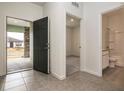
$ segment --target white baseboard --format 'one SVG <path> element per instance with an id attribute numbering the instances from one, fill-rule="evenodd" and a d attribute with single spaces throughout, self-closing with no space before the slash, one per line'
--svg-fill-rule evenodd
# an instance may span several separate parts
<path id="1" fill-rule="evenodd" d="M 55 73 L 51 73 L 53 76 L 60 80 L 63 80 L 67 77 L 63 76 L 65 75 L 61 76 Z"/>
<path id="2" fill-rule="evenodd" d="M 102 75 L 101 75 L 96 72 L 94 72 L 90 70 L 86 69 L 82 69 L 81 71 L 86 72 L 93 75 L 100 77 L 102 77 Z"/>

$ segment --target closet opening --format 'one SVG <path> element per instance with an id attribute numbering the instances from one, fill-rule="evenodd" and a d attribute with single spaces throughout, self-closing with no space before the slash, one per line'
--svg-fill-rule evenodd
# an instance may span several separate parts
<path id="1" fill-rule="evenodd" d="M 80 18 L 74 16 L 69 14 L 66 14 L 66 75 L 68 76 L 78 71 L 80 71 Z"/>

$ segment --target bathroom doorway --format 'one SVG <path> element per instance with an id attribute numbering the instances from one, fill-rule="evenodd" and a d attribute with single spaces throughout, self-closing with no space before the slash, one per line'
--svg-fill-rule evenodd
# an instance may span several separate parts
<path id="1" fill-rule="evenodd" d="M 123 84 L 124 85 L 123 79 L 124 77 L 124 8 L 122 7 L 117 9 L 116 9 L 112 11 L 106 13 L 102 15 L 102 63 L 103 77 L 104 79 L 110 81 L 119 85 Z"/>
<path id="2" fill-rule="evenodd" d="M 31 22 L 20 19 L 15 18 L 11 17 L 6 17 L 6 33 L 7 39 L 6 43 L 7 57 L 6 56 L 7 60 L 7 73 L 10 74 L 8 73 L 13 73 L 26 70 L 29 70 L 33 68 L 32 59 L 32 49 L 31 45 L 33 41 L 31 33 Z"/>
<path id="3" fill-rule="evenodd" d="M 78 71 L 80 71 L 80 18 L 78 18 L 72 15 L 68 14 L 66 14 L 66 75 L 68 76 Z"/>

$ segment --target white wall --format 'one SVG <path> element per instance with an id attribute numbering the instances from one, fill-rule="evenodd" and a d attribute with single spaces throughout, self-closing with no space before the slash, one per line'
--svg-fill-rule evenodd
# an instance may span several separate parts
<path id="1" fill-rule="evenodd" d="M 102 26 L 101 18 L 102 20 L 101 15 L 102 13 L 110 11 L 110 10 L 118 7 L 122 4 L 118 3 L 84 3 L 84 8 L 83 6 L 84 12 L 84 16 L 83 14 L 84 20 L 84 24 L 85 22 L 84 27 L 86 28 L 84 28 L 86 39 L 85 37 L 86 41 L 85 43 L 86 45 L 85 49 L 86 51 L 86 60 L 84 64 L 85 64 L 84 67 L 84 71 L 88 72 L 92 74 L 94 74 L 98 76 L 102 76 L 102 29 L 101 24 Z"/>
<path id="2" fill-rule="evenodd" d="M 80 43 L 80 27 L 76 27 L 70 28 L 72 27 L 66 27 L 66 56 L 80 56 L 80 47 L 79 49 Z"/>
<path id="3" fill-rule="evenodd" d="M 56 77 L 60 79 L 64 79 L 66 76 L 66 70 L 65 66 L 66 62 L 65 64 L 66 60 L 66 46 L 65 41 L 66 35 L 65 37 L 66 33 L 66 16 L 64 7 L 63 3 L 46 3 L 44 6 L 43 10 L 44 12 L 43 11 L 44 16 L 48 16 L 49 17 L 50 25 L 50 70 L 52 74 Z"/>
<path id="4" fill-rule="evenodd" d="M 80 45 L 80 27 L 75 27 L 74 29 L 73 27 L 72 36 L 72 55 L 76 56 L 80 56 L 80 47 L 79 49 Z"/>
<path id="5" fill-rule="evenodd" d="M 80 27 L 76 27 L 72 28 L 70 27 L 66 27 L 66 56 L 80 56 L 80 47 L 79 49 L 80 43 Z"/>
<path id="6" fill-rule="evenodd" d="M 36 5 L 31 3 L 0 3 L 0 34 L 1 32 L 0 37 L 0 76 L 5 75 L 6 73 L 6 53 L 5 49 L 6 51 L 6 45 L 5 47 L 6 43 L 6 16 L 14 17 L 27 20 L 32 21 L 36 20 L 43 17 L 42 12 L 42 7 Z"/>
<path id="7" fill-rule="evenodd" d="M 66 27 L 66 56 L 71 56 L 72 54 L 72 46 L 71 48 L 72 44 L 72 28 L 68 27 Z"/>
<path id="8" fill-rule="evenodd" d="M 83 10 L 83 5 L 82 7 L 83 3 L 79 3 L 78 2 L 79 6 L 78 8 L 74 6 L 73 7 L 71 2 L 65 2 L 64 5 L 66 12 L 77 17 L 82 18 Z"/>

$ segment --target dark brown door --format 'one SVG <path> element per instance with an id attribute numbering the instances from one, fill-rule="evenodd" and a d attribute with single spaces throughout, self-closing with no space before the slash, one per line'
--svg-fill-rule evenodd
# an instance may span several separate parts
<path id="1" fill-rule="evenodd" d="M 49 38 L 48 23 L 48 17 L 46 17 L 41 19 L 40 19 L 33 22 L 33 33 L 34 43 L 33 41 L 34 45 L 34 51 L 33 51 L 34 53 L 33 56 L 34 54 L 33 59 L 33 66 L 34 70 L 37 70 L 41 72 L 46 73 L 48 74 L 49 72 Z"/>

